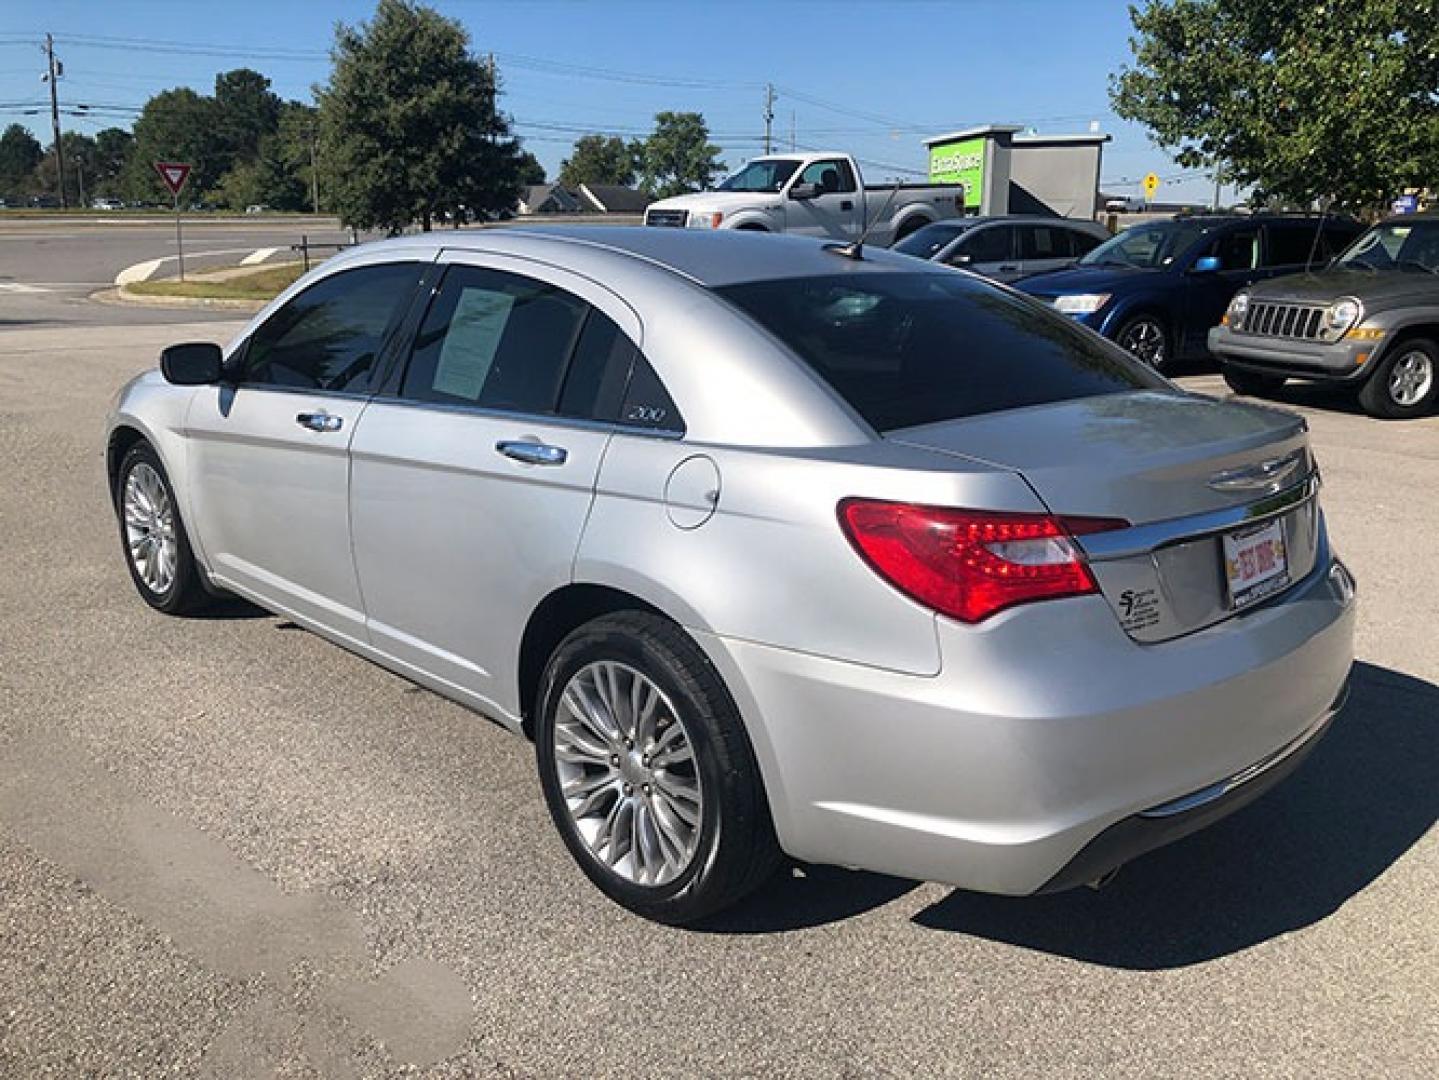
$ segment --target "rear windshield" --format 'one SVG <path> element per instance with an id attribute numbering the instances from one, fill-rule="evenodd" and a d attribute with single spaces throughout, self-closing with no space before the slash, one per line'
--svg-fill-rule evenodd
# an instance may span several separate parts
<path id="1" fill-rule="evenodd" d="M 880 432 L 1016 408 L 1167 385 L 1162 379 L 1120 350 L 1035 302 L 959 273 L 884 273 L 756 281 L 720 288 L 717 292 L 750 315 L 797 354 L 874 428 Z"/>

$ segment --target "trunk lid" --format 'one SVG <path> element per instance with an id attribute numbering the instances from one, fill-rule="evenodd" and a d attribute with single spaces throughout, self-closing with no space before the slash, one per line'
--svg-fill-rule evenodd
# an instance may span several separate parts
<path id="1" fill-rule="evenodd" d="M 891 440 L 1018 471 L 1053 513 L 1064 516 L 1122 518 L 1132 527 L 1079 537 L 1102 591 L 1127 631 L 1139 641 L 1163 641 L 1223 620 L 1237 611 L 1226 566 L 1225 536 L 1241 537 L 1269 519 L 1281 521 L 1278 539 L 1284 545 L 1287 583 L 1265 595 L 1274 595 L 1308 575 L 1316 560 L 1319 529 L 1311 481 L 1313 467 L 1304 419 L 1275 409 L 1234 404 L 1177 392 L 1141 391 L 1080 399 L 910 428 L 890 433 Z"/>

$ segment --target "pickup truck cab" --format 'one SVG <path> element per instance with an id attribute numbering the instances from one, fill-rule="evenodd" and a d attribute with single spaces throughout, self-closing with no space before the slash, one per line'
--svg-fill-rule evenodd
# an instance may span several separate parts
<path id="1" fill-rule="evenodd" d="M 963 213 L 964 191 L 960 184 L 911 184 L 865 185 L 856 160 L 842 153 L 823 153 L 756 157 L 713 190 L 659 200 L 646 208 L 646 226 L 734 229 L 828 237 L 843 241 L 855 240 L 868 229 L 867 242 L 886 247 L 930 223 L 956 217 Z"/>

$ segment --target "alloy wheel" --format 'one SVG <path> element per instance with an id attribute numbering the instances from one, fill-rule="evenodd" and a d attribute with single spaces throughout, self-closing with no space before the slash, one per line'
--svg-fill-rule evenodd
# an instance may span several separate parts
<path id="1" fill-rule="evenodd" d="M 128 555 L 140 579 L 150 591 L 158 596 L 166 593 L 174 582 L 177 566 L 178 548 L 173 507 L 164 483 L 157 471 L 148 463 L 141 461 L 130 470 L 125 483 L 122 505 Z"/>
<path id="2" fill-rule="evenodd" d="M 1147 365 L 1156 369 L 1161 368 L 1166 359 L 1166 346 L 1164 329 L 1152 319 L 1139 319 L 1127 326 L 1119 337 L 1118 344 Z"/>
<path id="3" fill-rule="evenodd" d="M 1423 350 L 1415 349 L 1401 356 L 1389 371 L 1388 388 L 1391 399 L 1399 406 L 1412 407 L 1423 401 L 1433 387 L 1434 379 L 1434 366 L 1432 358 Z"/>
<path id="4" fill-rule="evenodd" d="M 559 699 L 553 731 L 553 747 L 559 783 L 571 823 L 597 864 L 633 885 L 660 886 L 673 881 L 688 869 L 699 846 L 703 816 L 703 794 L 693 746 L 683 722 L 664 692 L 642 672 L 620 661 L 597 661 L 584 666 L 571 677 Z"/>

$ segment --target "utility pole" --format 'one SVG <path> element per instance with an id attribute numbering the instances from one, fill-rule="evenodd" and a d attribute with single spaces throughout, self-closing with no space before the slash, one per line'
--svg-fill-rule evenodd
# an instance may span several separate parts
<path id="1" fill-rule="evenodd" d="M 767 83 L 765 90 L 765 99 L 764 120 L 765 124 L 764 139 L 764 154 L 770 154 L 772 147 L 772 124 L 774 117 L 774 110 L 775 90 L 772 84 Z"/>
<path id="2" fill-rule="evenodd" d="M 64 179 L 64 166 L 58 105 L 57 82 L 59 75 L 63 73 L 63 65 L 55 58 L 52 34 L 46 33 L 45 50 L 47 57 L 48 73 L 45 77 L 49 83 L 51 112 L 58 187 L 61 207 L 65 209 L 68 205 Z"/>
<path id="3" fill-rule="evenodd" d="M 316 147 L 317 131 L 315 124 L 311 124 L 306 128 L 309 138 L 310 161 L 311 167 L 311 179 L 312 209 L 314 214 L 319 215 L 318 182 Z"/>
<path id="4" fill-rule="evenodd" d="M 792 109 L 791 118 L 790 147 L 789 148 L 791 153 L 796 152 L 797 142 L 797 126 L 796 111 Z"/>

